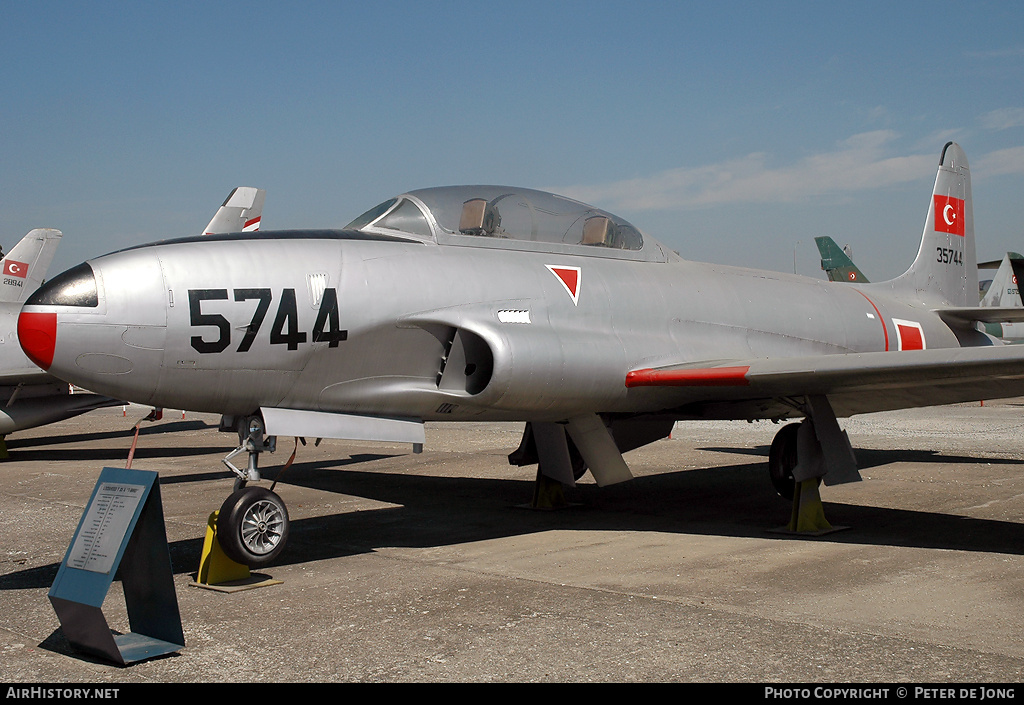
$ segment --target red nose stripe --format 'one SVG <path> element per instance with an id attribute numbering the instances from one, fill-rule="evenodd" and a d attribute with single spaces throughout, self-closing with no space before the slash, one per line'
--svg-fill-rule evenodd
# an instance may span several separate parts
<path id="1" fill-rule="evenodd" d="M 36 364 L 47 371 L 52 364 L 55 346 L 57 322 L 57 313 L 45 313 L 23 312 L 19 315 L 18 324 L 18 335 L 21 346 L 26 355 Z"/>

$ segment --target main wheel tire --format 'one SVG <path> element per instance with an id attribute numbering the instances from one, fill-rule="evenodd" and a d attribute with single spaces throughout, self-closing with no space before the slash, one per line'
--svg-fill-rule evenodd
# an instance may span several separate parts
<path id="1" fill-rule="evenodd" d="M 796 482 L 792 472 L 798 463 L 797 452 L 797 436 L 801 423 L 791 423 L 780 429 L 773 440 L 770 450 L 768 467 L 770 480 L 777 493 L 783 498 L 789 501 L 793 499 Z"/>
<path id="2" fill-rule="evenodd" d="M 232 493 L 224 502 L 218 516 L 217 539 L 224 553 L 235 562 L 254 568 L 266 566 L 274 560 L 284 548 L 289 532 L 289 518 L 285 504 L 278 495 L 262 487 L 246 486 Z"/>

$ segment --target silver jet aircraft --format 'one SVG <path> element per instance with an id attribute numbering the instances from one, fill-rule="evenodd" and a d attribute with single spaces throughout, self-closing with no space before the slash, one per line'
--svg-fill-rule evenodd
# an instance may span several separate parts
<path id="1" fill-rule="evenodd" d="M 288 532 L 287 510 L 275 492 L 246 483 L 258 480 L 257 453 L 272 448 L 276 435 L 424 443 L 423 421 L 527 421 L 521 447 L 509 457 L 515 463 L 539 463 L 538 476 L 570 486 L 588 468 L 601 486 L 631 478 L 621 453 L 666 436 L 677 419 L 804 419 L 785 426 L 772 444 L 768 471 L 781 495 L 821 477 L 827 485 L 860 479 L 848 439 L 836 419 L 859 413 L 1024 395 L 1024 346 L 1005 346 L 979 329 L 979 320 L 1020 320 L 1022 309 L 979 308 L 969 164 L 956 143 L 943 148 L 918 255 L 904 275 L 883 284 L 838 283 L 768 271 L 686 261 L 615 214 L 538 190 L 474 185 L 408 191 L 377 206 L 339 231 L 290 231 L 185 238 L 131 248 L 76 265 L 41 289 L 25 305 L 19 323 L 20 339 L 28 355 L 47 371 L 97 392 L 151 405 L 222 414 L 222 427 L 238 430 L 241 445 L 225 460 L 239 475 L 237 487 L 220 510 L 219 542 L 229 556 L 251 566 L 263 565 L 279 554 Z M 248 467 L 235 468 L 229 460 L 238 453 L 248 453 Z"/>

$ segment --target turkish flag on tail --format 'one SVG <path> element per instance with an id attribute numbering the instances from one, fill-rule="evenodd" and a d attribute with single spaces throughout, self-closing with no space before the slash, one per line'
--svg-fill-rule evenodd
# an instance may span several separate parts
<path id="1" fill-rule="evenodd" d="M 965 236 L 964 205 L 964 200 L 952 197 L 935 194 L 934 199 L 934 231 L 943 232 L 961 236 Z"/>
<path id="2" fill-rule="evenodd" d="M 4 260 L 4 264 L 3 271 L 4 275 L 22 278 L 26 278 L 28 269 L 28 264 L 11 260 Z"/>

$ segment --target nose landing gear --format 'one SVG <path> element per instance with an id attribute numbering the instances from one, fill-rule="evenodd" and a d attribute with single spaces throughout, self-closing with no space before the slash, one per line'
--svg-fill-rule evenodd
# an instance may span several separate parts
<path id="1" fill-rule="evenodd" d="M 222 463 L 237 476 L 235 486 L 236 490 L 244 487 L 247 482 L 257 482 L 261 479 L 258 467 L 258 454 L 267 450 L 272 453 L 276 451 L 276 436 L 266 436 L 264 422 L 261 416 L 257 415 L 243 417 L 222 417 L 220 430 L 237 430 L 239 441 L 239 446 L 222 459 Z M 244 470 L 235 466 L 231 461 L 235 457 L 243 452 L 247 453 L 247 464 Z"/>
<path id="2" fill-rule="evenodd" d="M 247 485 L 251 482 L 258 482 L 261 478 L 258 468 L 258 456 L 263 451 L 276 451 L 276 437 L 266 435 L 262 416 L 253 415 L 234 419 L 222 418 L 222 430 L 234 421 L 240 441 L 240 445 L 221 461 L 236 475 L 234 490 L 221 507 L 217 521 L 217 539 L 225 555 L 235 562 L 254 568 L 266 566 L 280 554 L 287 541 L 290 522 L 287 509 L 282 499 L 270 489 Z M 230 460 L 243 452 L 247 453 L 246 469 L 237 468 Z"/>

